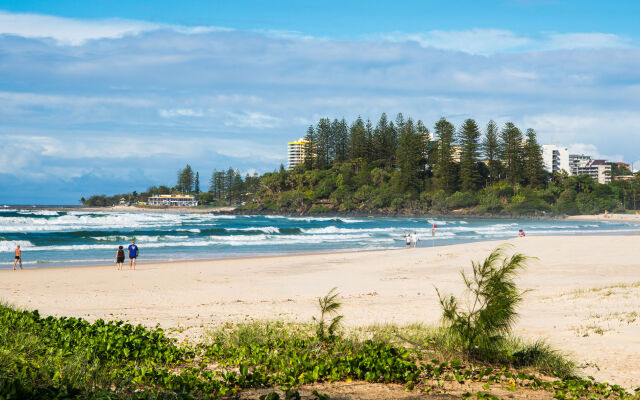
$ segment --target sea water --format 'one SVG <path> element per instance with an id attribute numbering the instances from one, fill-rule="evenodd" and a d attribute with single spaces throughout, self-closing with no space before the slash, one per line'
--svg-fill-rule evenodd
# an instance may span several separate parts
<path id="1" fill-rule="evenodd" d="M 417 232 L 420 239 L 419 246 L 446 245 L 474 241 L 506 239 L 516 237 L 519 229 L 523 229 L 528 236 L 547 235 L 590 235 L 634 233 L 640 231 L 640 224 L 622 222 L 558 220 L 522 220 L 439 218 L 328 217 L 248 216 L 160 212 L 63 211 L 5 208 L 0 210 L 0 264 L 13 264 L 13 250 L 20 243 L 25 266 L 81 265 L 113 262 L 118 245 L 126 247 L 134 238 L 140 250 L 140 261 L 166 261 L 339 251 L 354 251 L 401 248 L 405 245 L 403 234 Z M 434 223 L 438 226 L 434 238 L 430 232 Z"/>

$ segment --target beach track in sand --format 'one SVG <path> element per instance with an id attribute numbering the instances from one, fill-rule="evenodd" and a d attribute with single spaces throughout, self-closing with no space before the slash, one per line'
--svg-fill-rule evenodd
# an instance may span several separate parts
<path id="1" fill-rule="evenodd" d="M 496 247 L 507 242 L 513 246 L 508 252 L 519 252 L 534 257 L 518 281 L 521 289 L 527 289 L 514 334 L 533 340 L 544 339 L 576 361 L 582 374 L 630 388 L 640 385 L 640 235 L 613 236 L 583 236 L 529 237 L 504 241 L 480 242 L 431 248 L 428 239 L 418 249 L 264 257 L 220 260 L 158 263 L 140 263 L 135 271 L 117 271 L 113 265 L 80 267 L 31 268 L 15 272 L 7 268 L 0 271 L 0 299 L 12 305 L 28 309 L 37 309 L 44 315 L 83 317 L 91 321 L 98 319 L 120 319 L 149 326 L 159 325 L 181 338 L 197 340 L 206 328 L 230 321 L 274 319 L 308 322 L 317 312 L 317 298 L 337 286 L 343 305 L 344 323 L 349 326 L 391 323 L 402 325 L 417 322 L 437 324 L 442 313 L 434 287 L 446 293 L 461 294 L 464 288 L 459 272 L 462 268 L 470 270 L 472 260 L 481 260 Z"/>

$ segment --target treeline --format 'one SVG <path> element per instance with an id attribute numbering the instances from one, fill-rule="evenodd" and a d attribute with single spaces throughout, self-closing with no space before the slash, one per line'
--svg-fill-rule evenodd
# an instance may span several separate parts
<path id="1" fill-rule="evenodd" d="M 291 171 L 281 170 L 263 175 L 259 190 L 245 209 L 299 212 L 347 212 L 440 213 L 459 212 L 485 214 L 588 213 L 623 210 L 637 193 L 633 181 L 616 181 L 609 185 L 599 185 L 586 175 L 578 177 L 547 173 L 544 169 L 541 148 L 533 129 L 522 130 L 510 121 L 501 127 L 491 120 L 482 129 L 474 119 L 467 119 L 457 128 L 443 117 L 433 125 L 433 134 L 420 120 L 416 121 L 399 114 L 393 122 L 383 113 L 376 124 L 359 118 L 349 124 L 344 120 L 322 118 L 307 130 L 304 162 Z"/>
<path id="2" fill-rule="evenodd" d="M 123 198 L 126 204 L 136 205 L 142 202 L 147 202 L 148 198 L 154 195 L 169 194 L 192 194 L 198 197 L 199 204 L 220 206 L 231 205 L 237 205 L 244 202 L 256 192 L 260 182 L 260 178 L 256 172 L 252 175 L 247 174 L 243 177 L 237 169 L 230 168 L 220 171 L 214 170 L 209 181 L 209 187 L 207 191 L 201 191 L 199 172 L 193 170 L 188 163 L 184 168 L 178 170 L 176 185 L 171 187 L 165 186 L 152 186 L 144 192 L 139 193 L 135 191 L 131 193 L 119 194 L 111 196 L 103 195 L 94 195 L 87 199 L 83 198 L 79 201 L 86 206 L 97 207 L 112 206 L 118 204 Z"/>

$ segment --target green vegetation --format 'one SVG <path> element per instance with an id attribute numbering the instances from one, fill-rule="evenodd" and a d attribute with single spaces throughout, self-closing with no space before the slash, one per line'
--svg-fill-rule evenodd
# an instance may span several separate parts
<path id="1" fill-rule="evenodd" d="M 277 322 L 257 322 L 225 325 L 211 331 L 203 342 L 195 346 L 180 346 L 160 329 L 147 329 L 117 322 L 97 321 L 91 324 L 81 319 L 69 318 L 40 317 L 37 312 L 21 311 L 5 306 L 0 306 L 0 399 L 36 398 L 41 399 L 185 399 L 241 396 L 250 388 L 283 388 L 289 398 L 297 398 L 297 388 L 310 383 L 358 380 L 370 382 L 404 384 L 408 390 L 435 393 L 457 390 L 456 385 L 471 383 L 478 386 L 476 398 L 487 398 L 493 387 L 551 391 L 559 398 L 633 398 L 620 387 L 573 377 L 571 364 L 541 343 L 527 344 L 511 338 L 505 340 L 503 358 L 489 362 L 468 358 L 465 351 L 456 348 L 450 330 L 413 325 L 404 327 L 385 326 L 356 329 L 329 342 L 317 339 L 314 325 Z M 328 398 L 323 394 L 318 392 L 315 398 Z"/>
<path id="2" fill-rule="evenodd" d="M 177 186 L 151 187 L 146 192 L 111 196 L 93 196 L 81 202 L 88 206 L 111 206 L 122 197 L 130 203 L 145 201 L 149 195 L 174 192 L 198 194 L 200 204 L 212 206 L 235 205 L 248 212 L 343 213 L 379 213 L 422 214 L 463 213 L 475 215 L 572 214 L 591 214 L 605 211 L 616 212 L 637 208 L 637 195 L 640 179 L 637 175 L 627 180 L 614 180 L 609 184 L 598 184 L 589 177 L 545 173 L 540 149 L 534 129 L 527 129 L 524 135 L 515 124 L 508 122 L 502 128 L 490 120 L 483 132 L 474 119 L 466 119 L 458 129 L 443 117 L 434 124 L 434 136 L 422 122 L 399 115 L 391 122 L 384 113 L 375 125 L 359 117 L 350 124 L 343 120 L 323 118 L 307 129 L 304 162 L 291 171 L 281 166 L 278 171 L 243 178 L 237 170 L 213 171 L 207 191 L 201 193 L 199 175 L 188 165 L 178 172 Z M 625 166 L 611 163 L 613 177 L 632 174 Z"/>
<path id="3" fill-rule="evenodd" d="M 527 257 L 519 253 L 515 254 L 510 257 L 504 256 L 504 248 L 496 248 L 482 263 L 472 262 L 473 273 L 471 277 L 461 271 L 462 278 L 470 295 L 470 301 L 466 310 L 459 304 L 458 298 L 451 296 L 442 296 L 436 288 L 443 311 L 443 319 L 450 333 L 469 354 L 485 359 L 489 359 L 498 355 L 507 336 L 510 332 L 517 316 L 516 306 L 522 301 L 522 294 L 518 289 L 514 280 L 518 272 L 525 267 Z"/>

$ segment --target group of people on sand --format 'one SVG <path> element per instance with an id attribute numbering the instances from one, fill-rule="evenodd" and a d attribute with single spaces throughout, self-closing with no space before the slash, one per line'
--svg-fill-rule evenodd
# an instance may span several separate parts
<path id="1" fill-rule="evenodd" d="M 127 249 L 130 262 L 129 269 L 134 271 L 135 269 L 136 260 L 139 254 L 139 249 L 134 240 L 133 239 Z M 125 254 L 124 249 L 122 245 L 120 245 L 116 253 L 116 266 L 118 270 L 122 270 L 125 259 Z M 15 256 L 13 266 L 13 270 L 17 270 L 16 269 L 17 264 L 21 270 L 23 269 L 22 264 L 22 252 L 19 244 L 14 251 Z"/>
<path id="2" fill-rule="evenodd" d="M 406 249 L 411 248 L 411 243 L 413 243 L 413 247 L 416 248 L 418 243 L 419 239 L 417 232 L 414 231 L 413 234 L 404 232 L 403 236 L 404 236 L 406 244 Z"/>
<path id="3" fill-rule="evenodd" d="M 130 262 L 129 270 L 135 270 L 136 260 L 139 254 L 139 249 L 136 244 L 133 239 L 127 249 Z M 125 259 L 125 253 L 124 249 L 122 245 L 120 245 L 116 253 L 116 266 L 118 270 L 122 270 Z"/>

